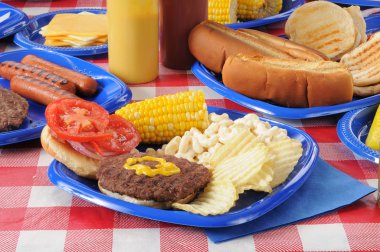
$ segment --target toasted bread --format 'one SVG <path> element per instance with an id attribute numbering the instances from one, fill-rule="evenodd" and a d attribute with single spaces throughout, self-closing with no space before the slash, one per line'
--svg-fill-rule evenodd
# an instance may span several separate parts
<path id="1" fill-rule="evenodd" d="M 354 85 L 361 87 L 372 85 L 380 83 L 380 32 L 377 32 L 371 36 L 371 37 L 366 43 L 362 44 L 349 53 L 345 54 L 340 61 L 348 68 L 352 75 L 354 80 Z"/>
<path id="2" fill-rule="evenodd" d="M 351 6 L 345 9 L 351 16 L 353 19 L 356 31 L 357 31 L 356 41 L 354 46 L 355 48 L 359 45 L 367 41 L 366 28 L 366 23 L 362 14 L 359 6 Z"/>
<path id="3" fill-rule="evenodd" d="M 300 7 L 291 14 L 285 25 L 285 33 L 291 40 L 319 51 L 325 54 L 332 60 L 336 60 L 346 52 L 353 49 L 354 47 L 358 32 L 355 26 L 353 17 L 350 15 L 350 11 L 347 11 L 339 6 L 330 2 L 324 1 L 316 1 L 314 2 L 310 2 Z"/>
<path id="4" fill-rule="evenodd" d="M 354 95 L 357 96 L 365 97 L 373 95 L 378 94 L 380 93 L 380 84 L 375 84 L 373 85 L 361 87 L 359 86 L 355 86 L 353 87 Z"/>

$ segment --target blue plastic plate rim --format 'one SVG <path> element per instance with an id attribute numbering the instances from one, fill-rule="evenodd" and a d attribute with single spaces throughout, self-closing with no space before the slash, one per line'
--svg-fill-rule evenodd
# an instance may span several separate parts
<path id="1" fill-rule="evenodd" d="M 252 202 L 254 195 L 247 197 L 240 196 L 237 206 L 242 207 L 239 209 L 233 209 L 228 213 L 215 216 L 203 216 L 182 211 L 168 210 L 163 210 L 137 205 L 107 196 L 99 192 L 96 181 L 88 180 L 77 176 L 62 164 L 55 160 L 50 165 L 48 171 L 48 176 L 51 182 L 62 189 L 92 203 L 121 212 L 149 219 L 177 224 L 190 226 L 214 228 L 238 225 L 255 219 L 270 211 L 290 197 L 307 179 L 311 173 L 318 158 L 319 150 L 317 143 L 305 132 L 290 126 L 272 120 L 261 118 L 263 120 L 267 121 L 273 126 L 278 126 L 286 129 L 289 136 L 296 139 L 302 143 L 303 149 L 303 154 L 294 170 L 286 181 L 274 189 L 272 194 L 267 195 L 255 202 Z M 244 113 L 226 109 L 214 107 L 209 107 L 209 112 L 224 113 L 229 114 L 232 119 L 236 119 L 245 115 Z"/>
<path id="2" fill-rule="evenodd" d="M 10 17 L 6 20 L 1 23 L 0 24 L 0 39 L 6 37 L 15 33 L 19 31 L 25 27 L 28 24 L 29 20 L 28 16 L 23 12 L 22 11 L 7 4 L 3 3 L 0 2 L 0 15 L 7 14 L 5 13 L 10 12 Z"/>
<path id="3" fill-rule="evenodd" d="M 101 45 L 97 46 L 91 46 L 78 48 L 68 47 L 63 47 L 45 46 L 43 43 L 44 40 L 40 34 L 38 33 L 43 26 L 47 25 L 50 21 L 56 14 L 67 13 L 77 13 L 85 11 L 90 12 L 97 14 L 105 14 L 107 9 L 101 8 L 81 8 L 79 9 L 69 9 L 50 12 L 35 16 L 30 20 L 28 25 L 14 36 L 14 43 L 21 47 L 28 49 L 38 48 L 57 52 L 67 54 L 73 56 L 88 56 L 106 53 L 108 52 L 108 44 Z"/>
<path id="4" fill-rule="evenodd" d="M 215 75 L 199 62 L 195 62 L 191 69 L 194 75 L 204 84 L 226 98 L 248 108 L 264 114 L 281 118 L 292 119 L 301 119 L 318 117 L 342 113 L 348 111 L 365 107 L 380 103 L 380 94 L 375 95 L 368 97 L 354 100 L 350 102 L 331 106 L 326 106 L 307 108 L 289 108 L 280 106 L 248 97 L 232 90 L 224 85 Z M 365 18 L 367 26 L 367 33 L 369 34 L 379 30 L 380 28 L 380 14 L 376 14 Z"/>
<path id="5" fill-rule="evenodd" d="M 365 140 L 367 136 L 377 109 L 378 105 L 373 106 L 356 110 L 346 113 L 339 121 L 336 128 L 338 136 L 343 143 L 353 152 L 358 155 L 370 161 L 375 163 L 379 163 L 379 152 L 372 149 L 365 145 Z"/>
<path id="6" fill-rule="evenodd" d="M 380 1 L 376 0 L 328 0 L 328 1 L 339 4 L 354 5 L 369 7 L 380 7 Z"/>
<path id="7" fill-rule="evenodd" d="M 119 79 L 105 70 L 95 65 L 81 59 L 60 53 L 36 49 L 30 50 L 23 50 L 1 53 L 0 56 L 0 62 L 8 60 L 20 61 L 25 55 L 32 54 L 58 64 L 88 75 L 97 80 L 99 87 L 96 96 L 86 99 L 96 102 L 106 109 L 107 111 L 112 112 L 129 102 L 132 98 L 132 93 L 129 87 L 126 85 Z M 29 100 L 29 108 L 28 115 L 19 129 L 5 132 L 0 132 L 0 146 L 6 145 L 33 139 L 39 138 L 42 129 L 46 124 L 45 115 L 44 117 L 45 106 Z M 9 89 L 9 81 L 0 77 L 0 86 Z"/>
<path id="8" fill-rule="evenodd" d="M 283 7 L 279 14 L 264 18 L 256 20 L 254 20 L 243 22 L 235 23 L 225 25 L 227 26 L 234 29 L 243 28 L 251 28 L 265 25 L 278 22 L 286 19 L 290 16 L 293 11 L 305 3 L 305 1 L 303 0 L 284 0 L 283 3 Z"/>

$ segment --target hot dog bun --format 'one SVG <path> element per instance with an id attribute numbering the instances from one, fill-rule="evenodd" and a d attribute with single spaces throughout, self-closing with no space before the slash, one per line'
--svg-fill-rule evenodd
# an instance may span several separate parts
<path id="1" fill-rule="evenodd" d="M 298 45 L 297 49 L 293 49 L 289 46 L 273 46 L 281 39 L 271 35 L 269 35 L 263 39 L 244 30 L 240 31 L 231 29 L 218 23 L 210 21 L 203 21 L 202 23 L 193 28 L 189 36 L 189 48 L 194 57 L 211 70 L 217 73 L 220 73 L 225 61 L 229 56 L 241 53 L 252 56 L 262 56 L 286 59 L 292 59 L 296 58 L 306 60 L 323 60 L 327 58 L 321 54 L 300 45 Z M 273 38 L 273 45 L 267 42 Z M 296 55 L 296 53 L 291 53 L 292 50 L 299 50 Z M 300 50 L 300 47 L 304 48 L 304 50 Z"/>
<path id="2" fill-rule="evenodd" d="M 84 177 L 91 179 L 96 179 L 96 175 L 101 163 L 100 161 L 83 155 L 76 151 L 67 143 L 61 142 L 59 141 L 51 135 L 49 126 L 45 126 L 42 131 L 40 136 L 42 146 L 45 151 L 52 156 L 57 160 L 62 163 L 79 176 Z"/>
<path id="3" fill-rule="evenodd" d="M 310 107 L 331 105 L 343 103 L 351 101 L 353 96 L 353 80 L 349 71 L 341 63 L 327 61 L 307 62 L 301 60 L 289 59 L 286 60 L 263 57 L 251 57 L 240 54 L 228 58 L 223 68 L 222 75 L 224 84 L 231 89 L 250 97 L 262 100 L 268 100 L 283 106 L 294 107 Z"/>

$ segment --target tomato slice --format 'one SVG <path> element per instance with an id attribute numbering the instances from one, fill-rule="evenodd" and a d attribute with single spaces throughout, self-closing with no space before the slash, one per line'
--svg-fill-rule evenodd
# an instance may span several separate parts
<path id="1" fill-rule="evenodd" d="M 140 143 L 141 139 L 140 135 L 136 128 L 128 121 L 116 115 L 110 115 L 109 122 L 106 132 L 111 132 L 113 137 L 108 140 L 99 140 L 93 141 L 92 145 L 92 149 L 98 153 L 103 156 L 108 156 L 126 153 L 130 151 L 134 148 Z"/>
<path id="2" fill-rule="evenodd" d="M 45 111 L 46 120 L 48 125 L 55 134 L 60 138 L 64 140 L 68 140 L 80 142 L 87 142 L 97 140 L 112 139 L 112 132 L 106 132 L 105 130 L 109 123 L 109 114 L 106 110 L 96 103 L 77 98 L 65 98 L 56 101 L 48 105 Z"/>

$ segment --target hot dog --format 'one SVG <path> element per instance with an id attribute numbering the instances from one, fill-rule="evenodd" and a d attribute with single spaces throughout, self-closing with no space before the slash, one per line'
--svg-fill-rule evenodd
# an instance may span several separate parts
<path id="1" fill-rule="evenodd" d="M 34 66 L 53 72 L 58 75 L 61 76 L 75 84 L 78 91 L 84 96 L 90 96 L 95 94 L 98 85 L 96 81 L 92 78 L 88 76 L 67 68 L 58 65 L 40 58 L 36 56 L 32 55 L 27 55 L 22 59 L 21 63 L 28 64 Z"/>
<path id="2" fill-rule="evenodd" d="M 75 93 L 76 88 L 75 84 L 53 73 L 40 68 L 35 67 L 27 64 L 24 64 L 13 61 L 3 61 L 0 66 L 0 75 L 6 79 L 10 80 L 13 77 L 20 74 L 22 75 L 29 76 L 34 78 L 48 83 L 54 85 L 71 93 Z"/>
<path id="3" fill-rule="evenodd" d="M 20 95 L 42 104 L 47 105 L 52 102 L 59 99 L 64 98 L 78 98 L 77 96 L 67 91 L 50 84 L 33 78 L 28 76 L 18 75 L 11 78 L 10 85 L 11 90 L 12 90 Z"/>

